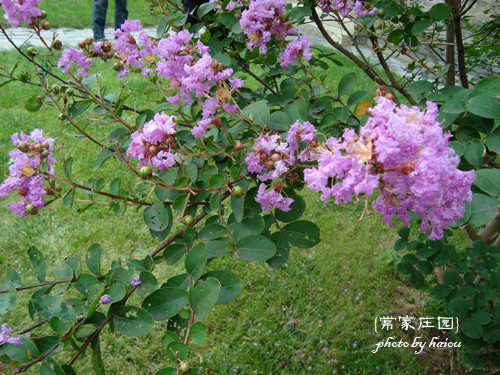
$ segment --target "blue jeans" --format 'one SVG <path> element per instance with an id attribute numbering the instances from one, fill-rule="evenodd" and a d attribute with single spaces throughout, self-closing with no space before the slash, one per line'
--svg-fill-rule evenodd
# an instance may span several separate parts
<path id="1" fill-rule="evenodd" d="M 108 7 L 108 0 L 94 0 L 92 8 L 92 27 L 94 39 L 101 39 L 105 37 L 104 32 L 105 27 L 106 15 Z M 115 0 L 115 29 L 119 29 L 128 17 L 127 4 L 127 0 Z"/>

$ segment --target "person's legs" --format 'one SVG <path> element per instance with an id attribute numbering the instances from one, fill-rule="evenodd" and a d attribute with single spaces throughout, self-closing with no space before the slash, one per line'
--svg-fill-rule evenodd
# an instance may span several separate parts
<path id="1" fill-rule="evenodd" d="M 120 29 L 121 26 L 125 21 L 128 17 L 127 4 L 127 0 L 115 0 L 115 29 Z"/>
<path id="2" fill-rule="evenodd" d="M 92 26 L 94 39 L 103 39 L 105 35 L 104 34 L 106 16 L 108 5 L 108 0 L 94 0 L 92 8 Z"/>

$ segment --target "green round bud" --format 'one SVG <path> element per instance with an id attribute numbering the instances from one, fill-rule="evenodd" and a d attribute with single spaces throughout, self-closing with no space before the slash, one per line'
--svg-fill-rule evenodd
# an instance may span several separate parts
<path id="1" fill-rule="evenodd" d="M 51 88 L 51 92 L 54 94 L 59 94 L 61 89 L 60 85 L 56 84 L 53 84 Z"/>
<path id="2" fill-rule="evenodd" d="M 181 361 L 179 365 L 179 370 L 183 373 L 188 373 L 190 370 L 191 369 L 189 363 L 186 361 Z"/>
<path id="3" fill-rule="evenodd" d="M 121 62 L 115 62 L 113 65 L 113 69 L 116 71 L 118 71 L 122 69 L 123 65 Z"/>
<path id="4" fill-rule="evenodd" d="M 283 22 L 287 22 L 290 18 L 290 13 L 286 12 L 288 11 L 283 11 L 281 17 L 281 18 Z"/>
<path id="5" fill-rule="evenodd" d="M 192 226 L 194 222 L 194 218 L 190 215 L 185 215 L 182 220 L 185 226 L 191 227 Z"/>
<path id="6" fill-rule="evenodd" d="M 56 192 L 60 192 L 62 190 L 62 186 L 59 184 L 55 184 L 54 187 L 53 187 Z"/>
<path id="7" fill-rule="evenodd" d="M 20 143 L 19 143 L 17 147 L 18 147 L 18 148 L 21 152 L 25 153 L 29 151 L 29 147 L 27 143 L 22 142 Z"/>
<path id="8" fill-rule="evenodd" d="M 65 94 L 68 96 L 73 96 L 74 94 L 74 90 L 72 88 L 68 88 L 67 90 L 66 88 Z"/>
<path id="9" fill-rule="evenodd" d="M 152 171 L 151 167 L 147 166 L 144 166 L 140 168 L 139 173 L 140 177 L 146 179 L 152 176 Z"/>
<path id="10" fill-rule="evenodd" d="M 37 209 L 33 204 L 29 203 L 29 205 L 28 203 L 25 209 L 25 212 L 31 215 L 33 215 L 37 213 Z"/>
<path id="11" fill-rule="evenodd" d="M 232 195 L 237 198 L 241 197 L 243 194 L 243 188 L 240 186 L 235 186 L 232 191 Z"/>
<path id="12" fill-rule="evenodd" d="M 383 18 L 385 15 L 385 10 L 383 9 L 379 9 L 377 13 L 378 17 Z"/>
<path id="13" fill-rule="evenodd" d="M 47 13 L 44 9 L 43 11 L 42 9 L 41 14 L 39 17 L 41 19 L 45 19 L 47 17 Z"/>
<path id="14" fill-rule="evenodd" d="M 29 47 L 27 50 L 27 55 L 30 57 L 34 57 L 37 53 L 37 52 L 33 47 Z"/>

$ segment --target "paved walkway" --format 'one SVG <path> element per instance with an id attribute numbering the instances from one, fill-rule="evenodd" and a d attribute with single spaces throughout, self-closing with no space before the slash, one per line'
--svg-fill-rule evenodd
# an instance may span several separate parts
<path id="1" fill-rule="evenodd" d="M 92 29 L 66 29 L 62 28 L 45 31 L 42 31 L 42 36 L 49 45 L 54 35 L 63 43 L 63 49 L 72 46 L 77 46 L 78 42 L 92 36 Z M 29 44 L 36 47 L 43 47 L 43 44 L 39 38 L 31 32 L 30 28 L 18 28 L 14 29 L 7 29 L 7 34 L 12 41 L 18 46 Z M 298 29 L 303 33 L 315 44 L 328 44 L 314 24 L 307 24 L 302 26 Z M 336 41 L 341 43 L 348 49 L 357 54 L 355 47 L 346 45 L 348 40 L 341 29 L 325 25 L 329 33 Z M 394 72 L 403 76 L 408 61 L 392 59 L 388 60 Z M 4 34 L 0 32 L 0 50 L 12 49 L 13 47 Z M 368 58 L 372 59 L 372 63 L 376 63 L 376 59 L 372 51 L 367 46 L 358 46 Z M 143 28 L 149 36 L 156 36 L 156 27 Z M 113 36 L 113 29 L 108 27 L 105 31 L 106 37 L 112 40 Z"/>

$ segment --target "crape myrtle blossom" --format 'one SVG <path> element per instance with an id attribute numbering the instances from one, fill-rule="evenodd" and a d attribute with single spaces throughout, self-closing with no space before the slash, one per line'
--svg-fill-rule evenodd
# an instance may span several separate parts
<path id="1" fill-rule="evenodd" d="M 232 97 L 232 93 L 243 85 L 243 81 L 234 77 L 230 78 L 233 73 L 232 68 L 225 68 L 216 60 L 209 55 L 209 47 L 199 41 L 195 43 L 191 41 L 193 34 L 186 30 L 182 30 L 160 40 L 155 50 L 155 54 L 160 57 L 156 70 L 158 75 L 168 80 L 171 90 L 166 99 L 170 104 L 193 104 L 196 98 L 202 102 L 202 117 L 191 131 L 196 138 L 204 137 L 207 128 L 214 122 L 214 115 L 219 111 L 234 113 L 236 107 L 230 103 Z"/>
<path id="2" fill-rule="evenodd" d="M 90 66 L 92 60 L 86 56 L 84 52 L 73 47 L 68 47 L 70 48 L 64 50 L 61 57 L 58 62 L 57 67 L 62 69 L 63 72 L 68 73 L 73 65 L 73 64 L 78 67 L 77 74 L 83 77 L 87 77 L 90 75 L 86 72 L 90 69 Z"/>
<path id="3" fill-rule="evenodd" d="M 240 0 L 229 0 L 229 1 L 225 6 L 223 10 L 228 11 L 232 11 L 236 9 L 237 8 L 242 8 L 244 3 Z M 211 0 L 209 1 L 216 4 L 214 10 L 217 10 L 222 9 L 223 4 L 224 5 L 225 1 L 217 0 Z M 232 13 L 238 18 L 242 17 L 241 16 L 241 13 L 236 12 Z"/>
<path id="4" fill-rule="evenodd" d="M 471 185 L 474 179 L 474 171 L 463 172 L 457 169 L 459 160 L 449 146 L 450 134 L 444 134 L 437 120 L 437 106 L 432 102 L 427 102 L 427 111 L 422 111 L 417 107 L 398 106 L 390 100 L 379 96 L 377 105 L 370 110 L 371 117 L 361 129 L 359 136 L 353 130 L 345 129 L 342 139 L 332 138 L 328 139 L 325 146 L 318 148 L 315 152 L 318 163 L 318 168 L 309 168 L 304 171 L 304 178 L 309 188 L 322 193 L 321 199 L 325 201 L 332 195 L 338 204 L 341 200 L 348 202 L 355 196 L 362 194 L 370 195 L 377 188 L 381 193 L 373 204 L 373 208 L 380 212 L 384 221 L 391 225 L 394 215 L 406 225 L 410 224 L 409 211 L 422 215 L 421 231 L 427 233 L 432 229 L 429 239 L 440 239 L 443 235 L 443 230 L 463 216 L 465 209 L 464 201 L 470 202 L 472 198 Z"/>
<path id="5" fill-rule="evenodd" d="M 42 0 L 0 0 L 0 4 L 4 10 L 4 18 L 10 23 L 13 28 L 17 28 L 21 21 L 25 22 L 29 24 L 32 22 L 32 18 L 35 18 L 41 16 L 42 12 L 36 5 Z"/>
<path id="6" fill-rule="evenodd" d="M 9 343 L 16 346 L 21 345 L 21 336 L 15 337 L 10 336 L 11 332 L 12 334 L 12 329 L 8 327 L 7 323 L 3 323 L 1 328 L 0 339 L 0 346 L 5 343 Z"/>
<path id="7" fill-rule="evenodd" d="M 126 20 L 121 26 L 121 28 L 114 31 L 114 35 L 116 38 L 114 48 L 118 53 L 124 64 L 123 66 L 119 71 L 118 77 L 122 78 L 126 76 L 130 73 L 130 69 L 139 68 L 144 76 L 148 76 L 153 73 L 153 69 L 144 66 L 147 64 L 151 64 L 155 62 L 154 51 L 156 42 L 147 36 L 146 32 L 142 31 L 143 26 L 139 20 Z M 138 34 L 135 38 L 133 33 L 138 33 Z"/>
<path id="8" fill-rule="evenodd" d="M 244 10 L 241 15 L 240 24 L 245 34 L 249 39 L 246 46 L 252 51 L 254 47 L 258 47 L 260 55 L 266 55 L 268 51 L 268 43 L 271 39 L 273 35 L 277 41 L 284 41 L 288 36 L 299 35 L 297 28 L 293 27 L 292 23 L 288 21 L 289 15 L 285 12 L 284 7 L 286 0 L 251 0 L 248 9 Z M 279 55 L 279 59 L 282 67 L 290 65 L 296 60 L 303 56 L 306 60 L 310 60 L 312 56 L 310 50 L 311 44 L 305 36 L 299 36 L 299 38 L 288 42 L 284 52 Z"/>
<path id="9" fill-rule="evenodd" d="M 0 197 L 7 197 L 12 191 L 16 191 L 19 200 L 14 199 L 12 204 L 7 203 L 5 207 L 22 217 L 28 216 L 26 210 L 28 205 L 32 205 L 38 210 L 44 206 L 46 192 L 44 188 L 45 175 L 39 172 L 42 162 L 46 161 L 47 169 L 48 173 L 54 174 L 54 166 L 55 160 L 52 153 L 54 139 L 44 137 L 42 130 L 35 129 L 28 136 L 23 132 L 13 134 L 11 138 L 13 143 L 17 147 L 9 152 L 11 163 L 9 167 L 9 175 L 0 186 Z"/>
<path id="10" fill-rule="evenodd" d="M 319 0 L 319 4 L 322 10 L 326 12 L 330 12 L 332 10 L 340 12 L 342 16 L 346 16 L 352 11 L 356 15 L 362 17 L 368 15 L 373 15 L 377 9 L 376 7 L 371 7 L 370 3 L 366 1 L 354 0 Z"/>
<path id="11" fill-rule="evenodd" d="M 127 151 L 127 155 L 135 159 L 139 159 L 138 167 L 147 166 L 155 167 L 162 171 L 164 171 L 175 164 L 175 155 L 176 142 L 175 138 L 177 117 L 173 116 L 169 116 L 163 112 L 155 114 L 153 119 L 144 124 L 142 131 L 136 131 L 131 135 L 132 141 Z"/>
<path id="12" fill-rule="evenodd" d="M 270 191 L 266 192 L 267 186 L 263 183 L 261 183 L 258 189 L 257 195 L 255 201 L 260 204 L 263 211 L 271 211 L 271 206 L 272 206 L 282 211 L 286 212 L 290 210 L 290 205 L 294 202 L 293 198 L 286 198 L 279 192 L 281 184 L 277 184 L 278 186 L 273 187 Z"/>

